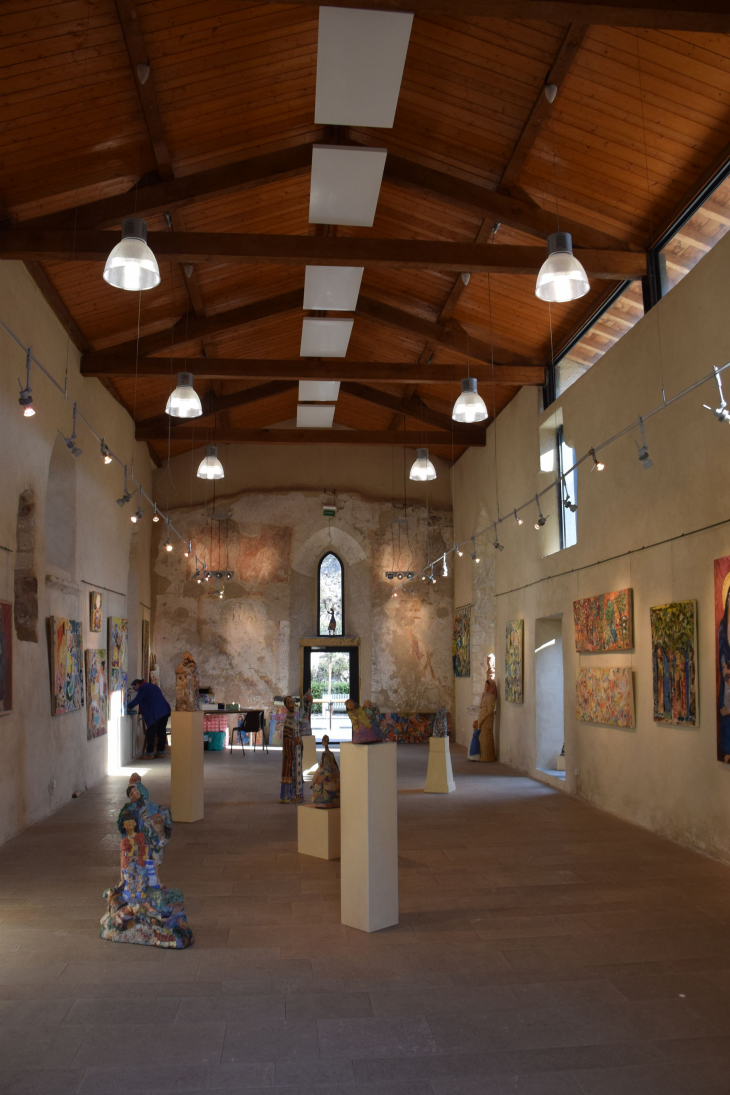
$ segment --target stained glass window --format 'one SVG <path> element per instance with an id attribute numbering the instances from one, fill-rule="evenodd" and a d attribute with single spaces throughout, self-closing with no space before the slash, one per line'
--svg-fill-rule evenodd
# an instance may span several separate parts
<path id="1" fill-rule="evenodd" d="M 335 553 L 328 553 L 320 560 L 318 575 L 318 607 L 319 635 L 335 635 L 340 636 L 344 634 L 344 602 L 343 569 L 341 561 Z M 334 627 L 331 625 L 334 617 Z"/>

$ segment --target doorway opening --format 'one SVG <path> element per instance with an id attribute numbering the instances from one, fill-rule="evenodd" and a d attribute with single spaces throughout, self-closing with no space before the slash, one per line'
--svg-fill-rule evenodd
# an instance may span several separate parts
<path id="1" fill-rule="evenodd" d="M 326 733 L 332 742 L 351 742 L 351 723 L 345 707 L 346 700 L 352 699 L 359 704 L 359 650 L 357 646 L 322 646 L 313 645 L 303 647 L 303 675 L 302 686 L 304 691 L 311 687 L 313 698 L 311 722 L 312 732 L 319 742 Z"/>
<path id="2" fill-rule="evenodd" d="M 564 729 L 564 677 L 562 635 L 562 615 L 536 619 L 535 626 L 536 742 L 536 768 L 556 778 L 565 780 Z"/>

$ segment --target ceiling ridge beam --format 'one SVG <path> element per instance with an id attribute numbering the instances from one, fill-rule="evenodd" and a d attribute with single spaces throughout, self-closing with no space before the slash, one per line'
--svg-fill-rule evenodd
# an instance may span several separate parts
<path id="1" fill-rule="evenodd" d="M 259 444 L 263 443 L 286 444 L 316 443 L 386 445 L 391 446 L 395 443 L 408 447 L 418 447 L 432 445 L 485 446 L 486 442 L 486 430 L 461 426 L 451 439 L 441 431 L 425 430 L 391 432 L 387 430 L 377 431 L 364 431 L 344 429 L 292 429 L 286 428 L 246 429 L 216 428 L 216 443 L 221 444 Z M 196 431 L 194 427 L 185 426 L 175 432 L 174 440 L 197 443 L 202 447 L 207 443 L 207 429 Z M 138 427 L 135 435 L 138 440 L 155 441 L 168 441 L 168 431 L 166 427 Z"/>

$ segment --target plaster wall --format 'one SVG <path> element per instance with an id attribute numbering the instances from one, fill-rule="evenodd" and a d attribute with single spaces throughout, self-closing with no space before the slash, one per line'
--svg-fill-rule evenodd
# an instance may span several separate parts
<path id="1" fill-rule="evenodd" d="M 25 377 L 25 354 L 5 332 L 0 330 L 0 424 L 4 447 L 3 489 L 0 493 L 0 546 L 0 589 L 0 599 L 13 603 L 15 564 L 27 562 L 26 545 L 16 543 L 18 496 L 29 488 L 35 494 L 35 573 L 38 585 L 38 642 L 20 641 L 14 633 L 13 711 L 0 717 L 0 844 L 66 802 L 75 790 L 89 787 L 107 773 L 108 766 L 129 760 L 131 720 L 125 719 L 107 735 L 87 742 L 86 710 L 53 717 L 50 713 L 50 680 L 47 621 L 51 614 L 82 620 L 85 647 L 106 647 L 106 619 L 109 614 L 134 617 L 143 611 L 138 602 L 149 604 L 149 525 L 138 528 L 139 551 L 133 565 L 134 597 L 129 595 L 131 525 L 128 506 L 123 512 L 114 502 L 122 491 L 122 472 L 118 465 L 104 466 L 97 442 L 80 421 L 77 432 L 83 455 L 75 460 L 66 449 L 55 463 L 56 487 L 76 516 L 72 528 L 65 527 L 62 551 L 53 542 L 54 529 L 59 527 L 58 509 L 47 505 L 50 462 L 59 429 L 69 436 L 74 399 L 113 451 L 134 464 L 137 475 L 151 491 L 150 461 L 145 446 L 135 443 L 131 418 L 98 381 L 80 378 L 79 355 L 21 262 L 0 262 L 0 316 L 62 385 L 67 367 L 69 402 L 34 367 L 31 380 L 36 416 L 25 419 L 18 405 L 18 377 Z M 104 628 L 100 634 L 89 633 L 88 595 L 91 588 L 103 591 Z M 130 643 L 130 675 L 134 674 L 136 648 Z"/>
<path id="2" fill-rule="evenodd" d="M 565 691 L 566 790 L 632 821 L 730 862 L 730 766 L 716 761 L 713 560 L 730 553 L 730 526 L 723 483 L 730 450 L 730 430 L 703 409 L 703 403 L 718 405 L 714 380 L 646 422 L 646 437 L 654 468 L 644 471 L 637 458 L 638 429 L 615 441 L 601 453 L 606 470 L 591 473 L 589 461 L 578 469 L 577 545 L 548 555 L 527 511 L 522 528 L 510 518 L 498 527 L 505 550 L 495 556 L 494 615 L 498 687 L 503 693 L 505 625 L 510 618 L 525 620 L 524 704 L 501 703 L 498 735 L 500 759 L 549 782 L 535 767 L 535 672 L 536 620 L 562 613 Z M 455 469 L 455 524 L 459 538 L 492 521 L 500 514 L 509 514 L 545 485 L 539 471 L 539 427 L 561 409 L 566 441 L 581 455 L 662 403 L 662 384 L 668 399 L 730 359 L 730 338 L 726 302 L 730 273 L 730 238 L 725 239 L 546 413 L 540 414 L 537 389 L 524 388 L 489 428 L 487 448 L 466 452 Z M 686 729 L 653 723 L 649 608 L 684 598 L 698 603 L 699 727 Z M 619 654 L 577 655 L 573 639 L 573 600 L 624 587 L 634 589 L 634 651 Z M 630 667 L 634 678 L 636 725 L 631 731 L 583 723 L 575 719 L 575 676 L 580 665 Z M 456 603 L 468 599 L 474 588 L 471 562 L 456 560 Z M 462 742 L 467 718 L 466 695 L 457 688 L 457 721 Z M 542 501 L 549 527 L 557 518 L 556 496 Z"/>
<path id="3" fill-rule="evenodd" d="M 535 620 L 535 686 L 538 699 L 536 706 L 536 765 L 541 768 L 556 769 L 558 756 L 563 746 L 564 726 L 564 683 L 562 641 L 562 620 L 553 618 Z"/>

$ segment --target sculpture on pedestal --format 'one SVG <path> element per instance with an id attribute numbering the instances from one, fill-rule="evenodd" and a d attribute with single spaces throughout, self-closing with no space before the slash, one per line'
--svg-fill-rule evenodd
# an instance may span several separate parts
<path id="1" fill-rule="evenodd" d="M 497 686 L 494 678 L 495 672 L 495 662 L 494 655 L 489 654 L 488 659 L 487 677 L 481 699 L 478 717 L 473 724 L 474 732 L 469 750 L 468 760 L 488 763 L 497 761 L 494 737 L 494 718 L 497 699 Z"/>
<path id="2" fill-rule="evenodd" d="M 384 741 L 382 733 L 379 728 L 376 717 L 378 712 L 376 707 L 369 701 L 365 701 L 359 707 L 354 700 L 348 699 L 345 706 L 352 725 L 352 743 L 357 744 L 370 744 Z"/>
<path id="3" fill-rule="evenodd" d="M 174 949 L 182 949 L 193 944 L 193 936 L 186 919 L 183 895 L 179 889 L 167 889 L 160 883 L 159 872 L 163 851 L 171 836 L 172 820 L 169 808 L 149 802 L 149 793 L 136 772 L 132 774 L 127 791 L 128 800 L 120 811 L 117 823 L 120 834 L 120 882 L 103 893 L 109 907 L 101 920 L 101 939 Z"/>
<path id="4" fill-rule="evenodd" d="M 199 682 L 196 661 L 190 653 L 186 651 L 181 662 L 176 668 L 176 680 L 175 689 L 176 711 L 197 711 L 199 707 Z"/>
<path id="5" fill-rule="evenodd" d="M 312 796 L 315 807 L 319 809 L 331 809 L 340 807 L 340 773 L 336 758 L 329 748 L 329 735 L 324 735 L 322 739 L 324 750 L 320 758 L 318 767 L 312 781 Z"/>
<path id="6" fill-rule="evenodd" d="M 439 707 L 434 718 L 432 736 L 439 737 L 448 738 L 448 711 L 446 707 Z"/>
<path id="7" fill-rule="evenodd" d="M 297 804 L 303 802 L 303 788 L 302 745 L 299 724 L 299 719 L 294 698 L 286 695 L 284 702 L 287 711 L 283 726 L 283 742 L 280 802 Z"/>

